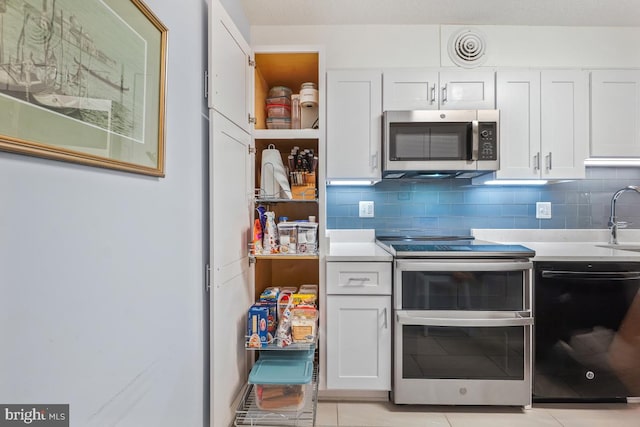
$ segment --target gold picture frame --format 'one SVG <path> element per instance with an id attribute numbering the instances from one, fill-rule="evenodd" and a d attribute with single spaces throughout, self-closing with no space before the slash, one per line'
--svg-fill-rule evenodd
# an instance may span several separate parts
<path id="1" fill-rule="evenodd" d="M 0 150 L 160 177 L 164 177 L 165 149 L 165 109 L 167 29 L 141 0 L 0 0 Z"/>

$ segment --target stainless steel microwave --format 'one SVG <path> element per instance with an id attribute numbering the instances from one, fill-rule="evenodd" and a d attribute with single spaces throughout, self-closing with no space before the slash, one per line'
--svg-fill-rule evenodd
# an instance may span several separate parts
<path id="1" fill-rule="evenodd" d="M 385 111 L 383 117 L 383 178 L 411 178 L 415 179 L 437 177 L 471 177 L 499 169 L 499 110 L 415 110 L 413 111 Z"/>

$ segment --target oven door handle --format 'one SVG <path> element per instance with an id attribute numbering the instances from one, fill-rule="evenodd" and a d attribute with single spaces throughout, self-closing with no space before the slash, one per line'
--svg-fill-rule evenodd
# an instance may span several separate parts
<path id="1" fill-rule="evenodd" d="M 452 317 L 445 315 L 436 314 L 429 317 L 423 315 L 411 315 L 406 311 L 396 311 L 396 322 L 401 325 L 443 326 L 456 327 L 496 327 L 519 326 L 529 326 L 534 324 L 534 320 L 532 316 L 531 312 L 509 312 L 497 317 L 491 317 L 479 315 L 476 317 L 456 317 L 455 313 Z"/>
<path id="2" fill-rule="evenodd" d="M 494 272 L 517 271 L 525 271 L 533 268 L 533 263 L 529 261 L 518 261 L 506 262 L 502 261 L 480 262 L 475 262 L 471 260 L 462 260 L 458 259 L 453 261 L 437 260 L 426 261 L 413 259 L 411 260 L 396 260 L 396 269 L 402 271 L 454 271 L 476 271 L 480 272 L 489 271 Z"/>

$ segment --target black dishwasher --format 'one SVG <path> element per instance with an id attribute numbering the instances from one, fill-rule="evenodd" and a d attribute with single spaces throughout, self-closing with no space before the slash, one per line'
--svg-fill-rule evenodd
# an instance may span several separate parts
<path id="1" fill-rule="evenodd" d="M 629 397 L 640 397 L 640 262 L 534 262 L 534 319 L 534 383 L 533 402 L 592 402 L 625 401 Z"/>

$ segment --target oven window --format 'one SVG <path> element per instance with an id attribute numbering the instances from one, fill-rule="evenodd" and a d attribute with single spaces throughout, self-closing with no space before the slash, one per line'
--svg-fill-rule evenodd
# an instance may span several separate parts
<path id="1" fill-rule="evenodd" d="M 440 272 L 408 271 L 402 271 L 402 310 L 463 310 L 486 311 L 519 311 L 525 309 L 523 294 L 524 282 L 524 271 L 484 271 L 468 272 L 444 271 Z"/>
<path id="2" fill-rule="evenodd" d="M 403 325 L 402 330 L 402 377 L 408 379 L 477 379 L 500 380 L 523 380 L 525 371 L 524 362 L 524 353 L 525 339 L 523 326 L 495 327 L 436 327 L 416 325 Z"/>
<path id="3" fill-rule="evenodd" d="M 389 156 L 390 160 L 402 161 L 417 160 L 470 160 L 470 125 L 466 123 L 395 123 L 390 125 L 390 137 Z"/>

